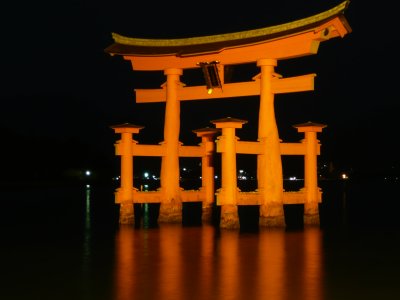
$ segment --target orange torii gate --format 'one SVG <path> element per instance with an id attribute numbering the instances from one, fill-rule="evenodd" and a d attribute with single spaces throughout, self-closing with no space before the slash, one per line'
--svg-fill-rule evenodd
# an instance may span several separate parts
<path id="1" fill-rule="evenodd" d="M 180 123 L 180 101 L 212 99 L 247 96 L 260 96 L 258 128 L 258 142 L 234 143 L 234 128 L 241 128 L 243 120 L 213 121 L 217 128 L 222 128 L 222 140 L 218 139 L 220 153 L 231 158 L 225 160 L 226 169 L 232 170 L 232 155 L 237 155 L 236 147 L 253 149 L 241 153 L 257 154 L 257 178 L 258 186 L 255 201 L 247 203 L 260 205 L 259 226 L 285 226 L 283 207 L 285 195 L 283 188 L 283 181 L 281 155 L 284 155 L 284 147 L 288 153 L 305 156 L 305 186 L 302 192 L 305 197 L 295 203 L 305 203 L 304 224 L 319 224 L 318 203 L 321 197 L 317 184 L 315 159 L 319 151 L 316 135 L 324 126 L 312 123 L 297 127 L 299 132 L 305 132 L 306 138 L 303 147 L 296 144 L 282 144 L 279 138 L 274 109 L 274 94 L 289 93 L 314 90 L 314 74 L 285 78 L 275 72 L 278 61 L 316 54 L 320 43 L 336 37 L 343 37 L 352 31 L 343 15 L 350 1 L 345 1 L 334 8 L 310 17 L 281 25 L 234 33 L 179 39 L 143 39 L 126 37 L 113 33 L 114 43 L 105 50 L 112 55 L 119 55 L 131 62 L 133 70 L 142 71 L 163 71 L 167 81 L 158 89 L 135 89 L 137 103 L 166 102 L 164 126 L 164 141 L 159 145 L 138 145 L 131 137 L 133 133 L 139 133 L 140 127 L 133 125 L 121 125 L 113 127 L 116 132 L 121 133 L 122 138 L 117 145 L 116 154 L 122 156 L 121 169 L 121 186 L 116 192 L 116 202 L 121 204 L 120 215 L 120 223 L 132 223 L 133 202 L 143 202 L 137 192 L 133 187 L 132 155 L 162 156 L 160 180 L 161 184 L 159 192 L 147 202 L 160 202 L 159 222 L 181 222 L 181 205 L 185 194 L 179 186 L 179 156 L 206 157 L 205 146 L 182 146 L 179 141 Z M 237 208 L 238 202 L 245 203 L 245 192 L 236 201 L 235 180 L 227 180 L 231 175 L 226 172 L 222 174 L 224 184 L 217 194 L 217 204 L 221 205 L 221 227 L 238 227 Z M 223 74 L 224 66 L 256 62 L 261 72 L 249 82 L 225 83 Z M 187 86 L 180 82 L 180 77 L 185 69 L 203 68 L 211 65 L 213 73 L 211 77 L 206 78 L 207 86 Z M 146 150 L 138 150 L 146 146 Z"/>

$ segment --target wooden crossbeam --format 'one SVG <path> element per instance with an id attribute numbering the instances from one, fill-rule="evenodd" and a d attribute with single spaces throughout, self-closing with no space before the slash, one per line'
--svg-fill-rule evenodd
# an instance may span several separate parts
<path id="1" fill-rule="evenodd" d="M 208 94 L 206 86 L 191 86 L 187 87 L 183 86 L 177 88 L 177 96 L 180 101 L 197 100 L 202 100 L 239 97 L 248 96 L 255 96 L 260 95 L 260 83 L 258 79 L 247 82 L 231 83 L 223 84 L 221 89 L 217 88 L 210 94 Z M 314 78 L 317 74 L 309 74 L 305 75 L 285 78 L 276 78 L 271 81 L 273 94 L 291 93 L 294 92 L 310 91 L 314 91 Z M 165 87 L 158 89 L 135 89 L 137 103 L 141 103 L 166 102 L 166 88 Z"/>
<path id="2" fill-rule="evenodd" d="M 132 156 L 146 156 L 159 157 L 164 156 L 164 149 L 163 145 L 154 145 L 134 144 L 132 148 Z M 255 155 L 264 153 L 265 147 L 262 143 L 254 141 L 236 141 L 236 154 L 251 154 Z M 306 150 L 305 145 L 302 143 L 280 143 L 280 149 L 281 155 L 306 155 Z M 187 146 L 179 145 L 179 157 L 202 157 L 206 152 L 205 146 Z M 224 152 L 224 143 L 219 142 L 217 148 L 217 152 Z M 116 144 L 116 155 L 122 155 L 122 149 L 120 144 Z M 317 146 L 317 155 L 320 155 L 320 143 Z"/>
<path id="3" fill-rule="evenodd" d="M 253 141 L 236 141 L 236 154 L 249 154 L 256 155 L 265 153 L 265 145 L 259 142 Z M 301 143 L 280 143 L 280 151 L 281 155 L 306 155 L 306 148 L 305 144 Z M 217 146 L 217 152 L 221 153 L 225 151 L 224 142 L 219 142 Z M 317 155 L 320 155 L 320 143 L 317 146 Z"/>
<path id="4" fill-rule="evenodd" d="M 165 156 L 165 148 L 163 144 L 158 145 L 138 144 L 132 144 L 132 156 L 159 157 Z M 189 146 L 179 145 L 179 157 L 201 157 L 205 155 L 207 150 L 203 145 L 195 146 Z M 123 150 L 121 144 L 116 144 L 116 155 L 123 155 Z"/>

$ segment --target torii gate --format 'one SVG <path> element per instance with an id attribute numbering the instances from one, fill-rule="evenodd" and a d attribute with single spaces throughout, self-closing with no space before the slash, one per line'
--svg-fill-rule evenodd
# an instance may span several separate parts
<path id="1" fill-rule="evenodd" d="M 336 7 L 316 15 L 285 24 L 253 30 L 218 35 L 177 39 L 143 39 L 126 37 L 113 33 L 114 43 L 104 50 L 111 55 L 119 55 L 131 62 L 134 71 L 163 71 L 166 77 L 166 83 L 159 89 L 135 89 L 137 103 L 166 102 L 164 132 L 164 141 L 159 145 L 142 145 L 147 151 L 138 151 L 146 155 L 162 157 L 160 179 L 162 183 L 156 199 L 148 202 L 161 202 L 159 222 L 177 222 L 181 221 L 182 190 L 179 185 L 179 156 L 186 151 L 186 156 L 204 156 L 204 151 L 199 148 L 186 148 L 179 143 L 180 121 L 180 101 L 200 100 L 259 95 L 260 99 L 258 127 L 258 142 L 257 146 L 247 143 L 248 147 L 258 148 L 250 153 L 257 155 L 257 202 L 260 206 L 260 226 L 285 226 L 283 207 L 284 201 L 283 179 L 281 158 L 282 150 L 275 118 L 274 105 L 274 94 L 289 93 L 314 90 L 314 74 L 285 78 L 275 72 L 278 61 L 309 55 L 317 54 L 320 43 L 336 37 L 343 37 L 352 31 L 343 14 L 350 1 L 344 1 Z M 214 64 L 219 80 L 212 93 L 208 93 L 209 86 L 186 86 L 180 82 L 180 77 L 185 69 L 199 68 L 208 64 Z M 249 82 L 225 83 L 223 73 L 224 65 L 255 63 L 262 71 Z M 221 206 L 221 227 L 237 227 L 237 203 L 232 202 L 233 193 L 222 186 L 217 195 L 217 204 Z M 121 204 L 121 214 L 127 216 L 123 222 L 129 223 L 133 209 L 133 202 L 141 202 L 134 199 L 133 183 L 130 176 L 116 193 L 116 202 Z M 297 129 L 301 132 L 313 132 L 313 146 L 306 146 L 300 149 L 297 145 L 286 144 L 287 153 L 305 155 L 305 147 L 316 155 L 319 151 L 315 133 L 321 131 L 322 126 L 309 124 Z M 307 199 L 302 199 L 305 206 L 305 224 L 319 223 L 317 198 L 311 205 Z M 139 145 L 129 137 L 123 137 L 117 148 L 117 155 L 134 155 L 133 145 L 139 150 Z M 232 131 L 226 128 L 226 122 L 232 128 L 240 128 L 244 121 L 227 122 L 218 120 L 213 123 L 227 134 L 232 142 Z M 305 186 L 306 194 L 313 195 L 310 199 L 320 196 L 316 178 L 308 179 Z M 140 127 L 119 125 L 113 128 L 119 133 L 139 133 Z M 316 165 L 307 163 L 305 173 L 312 177 L 316 176 Z M 220 152 L 226 151 L 226 147 L 221 146 Z M 229 189 L 233 188 L 230 182 Z"/>

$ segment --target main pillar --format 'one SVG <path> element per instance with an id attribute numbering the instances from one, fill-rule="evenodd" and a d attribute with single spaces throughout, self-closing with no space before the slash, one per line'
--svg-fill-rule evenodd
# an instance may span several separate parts
<path id="1" fill-rule="evenodd" d="M 180 123 L 180 103 L 177 97 L 177 88 L 180 84 L 180 75 L 182 75 L 182 70 L 180 69 L 171 68 L 164 71 L 164 73 L 167 77 L 166 86 L 166 106 L 165 113 L 164 136 L 164 140 L 162 143 L 164 147 L 164 152 L 162 158 L 160 180 L 162 196 L 158 220 L 158 222 L 177 223 L 182 222 L 182 204 L 180 191 L 181 191 L 179 181 L 180 177 L 179 168 L 179 145 Z"/>
<path id="2" fill-rule="evenodd" d="M 326 125 L 309 122 L 308 123 L 295 125 L 294 127 L 297 128 L 298 132 L 305 132 L 305 139 L 302 141 L 305 145 L 306 152 L 304 158 L 304 188 L 306 195 L 304 206 L 304 215 L 303 219 L 305 225 L 319 225 L 320 223 L 318 201 L 319 188 L 318 186 L 317 163 L 317 159 L 319 143 L 317 139 L 317 132 L 322 132 L 322 130 Z"/>
<path id="3" fill-rule="evenodd" d="M 256 64 L 261 68 L 260 91 L 259 124 L 258 135 L 258 141 L 264 145 L 263 153 L 257 156 L 257 168 L 258 190 L 262 197 L 262 201 L 260 208 L 259 225 L 269 227 L 285 227 L 285 222 L 283 204 L 283 184 L 282 165 L 280 149 L 280 141 L 275 117 L 274 106 L 274 94 L 272 88 L 272 81 L 275 74 L 274 68 L 277 64 L 276 59 L 259 59 Z"/>

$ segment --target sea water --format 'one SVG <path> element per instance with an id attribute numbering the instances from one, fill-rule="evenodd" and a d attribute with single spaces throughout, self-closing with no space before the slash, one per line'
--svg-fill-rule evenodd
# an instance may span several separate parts
<path id="1" fill-rule="evenodd" d="M 309 228 L 301 225 L 301 207 L 284 207 L 291 226 L 283 229 L 258 228 L 253 220 L 246 219 L 257 217 L 257 208 L 241 208 L 242 230 L 222 230 L 215 224 L 203 225 L 195 223 L 157 225 L 142 216 L 140 223 L 135 225 L 118 225 L 118 206 L 114 204 L 113 188 L 109 186 L 93 185 L 50 187 L 24 187 L 2 188 L 1 195 L 0 299 L 10 300 L 15 299 L 136 299 L 185 299 L 275 299 L 327 299 L 400 299 L 400 240 L 397 198 L 397 184 L 383 181 L 363 182 L 321 182 L 324 193 L 320 207 L 321 226 Z M 142 206 L 141 210 L 151 214 L 153 208 Z M 189 214 L 190 208 L 185 207 L 184 213 Z"/>

